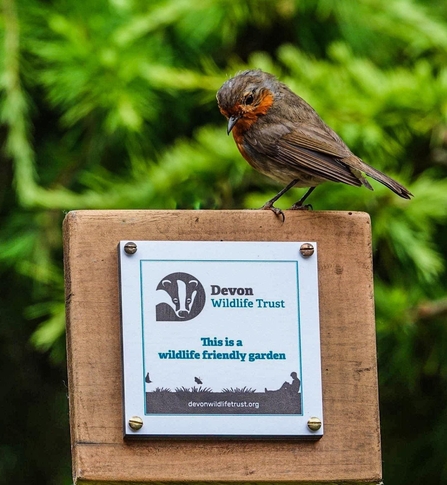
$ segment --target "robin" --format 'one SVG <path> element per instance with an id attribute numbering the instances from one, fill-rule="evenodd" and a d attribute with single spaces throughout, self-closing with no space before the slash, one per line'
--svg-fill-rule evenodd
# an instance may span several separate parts
<path id="1" fill-rule="evenodd" d="M 326 181 L 342 182 L 354 186 L 364 186 L 373 191 L 373 189 L 363 174 L 370 176 L 390 189 L 404 199 L 410 199 L 411 193 L 403 186 L 393 179 L 365 163 L 353 153 L 336 133 L 325 124 L 313 108 L 272 75 L 260 70 L 246 70 L 225 82 L 217 93 L 217 100 L 220 111 L 228 120 L 227 134 L 232 133 L 239 151 L 252 167 L 264 174 L 287 185 L 274 197 L 265 204 L 261 209 L 269 209 L 284 218 L 284 213 L 273 205 L 280 197 L 293 187 L 310 187 L 301 199 L 293 205 L 291 209 L 306 209 L 304 202 L 317 186 Z"/>

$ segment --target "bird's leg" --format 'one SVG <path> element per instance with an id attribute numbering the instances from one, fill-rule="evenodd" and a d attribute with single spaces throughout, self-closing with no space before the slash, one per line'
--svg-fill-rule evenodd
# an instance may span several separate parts
<path id="1" fill-rule="evenodd" d="M 293 210 L 305 210 L 312 209 L 312 205 L 303 205 L 304 202 L 308 197 L 315 189 L 317 187 L 311 187 L 298 202 L 297 202 L 290 208 Z"/>
<path id="2" fill-rule="evenodd" d="M 269 210 L 273 211 L 277 216 L 281 215 L 283 222 L 285 221 L 285 216 L 282 210 L 278 208 L 275 208 L 273 205 L 277 200 L 289 190 L 298 182 L 298 179 L 293 179 L 290 183 L 271 199 L 267 202 L 260 208 L 263 210 Z"/>

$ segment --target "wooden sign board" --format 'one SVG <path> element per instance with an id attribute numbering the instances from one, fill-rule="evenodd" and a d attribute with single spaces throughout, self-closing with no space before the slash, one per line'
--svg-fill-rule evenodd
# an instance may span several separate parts
<path id="1" fill-rule="evenodd" d="M 154 482 L 226 482 L 365 483 L 379 483 L 381 478 L 381 465 L 371 248 L 370 220 L 368 214 L 351 212 L 315 212 L 287 211 L 284 224 L 269 211 L 73 211 L 68 214 L 64 222 L 67 322 L 67 339 L 73 474 L 75 484 L 140 484 Z M 120 303 L 117 244 L 123 240 L 152 241 L 240 241 L 281 242 L 314 241 L 318 244 L 318 269 L 320 310 L 321 362 L 324 422 L 324 435 L 318 441 L 234 439 L 227 441 L 212 438 L 129 440 L 123 438 L 123 375 L 120 320 Z"/>

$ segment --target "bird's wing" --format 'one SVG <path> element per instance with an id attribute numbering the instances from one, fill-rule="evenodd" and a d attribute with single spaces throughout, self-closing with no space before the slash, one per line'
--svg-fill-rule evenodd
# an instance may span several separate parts
<path id="1" fill-rule="evenodd" d="M 342 159 L 353 154 L 337 134 L 328 128 L 324 130 L 322 127 L 313 125 L 307 126 L 301 124 L 299 125 L 294 125 L 292 129 L 289 128 L 289 132 L 285 134 L 281 137 L 284 141 L 296 146 L 324 154 Z"/>
<path id="2" fill-rule="evenodd" d="M 299 172 L 321 179 L 345 183 L 349 185 L 358 186 L 362 185 L 364 178 L 359 174 L 355 174 L 342 160 L 349 157 L 355 157 L 341 140 L 334 134 L 335 139 L 320 127 L 301 127 L 290 129 L 282 123 L 282 127 L 276 125 L 278 131 L 269 126 L 267 136 L 259 137 L 257 142 L 259 146 L 259 138 L 267 143 L 261 143 L 267 155 L 273 160 L 287 164 L 289 169 L 293 167 Z"/>
<path id="3" fill-rule="evenodd" d="M 281 140 L 278 144 L 278 151 L 277 156 L 299 171 L 316 178 L 337 182 L 342 182 L 349 185 L 358 186 L 362 185 L 362 180 L 353 173 L 350 168 L 340 161 L 332 156 L 325 155 L 325 154 L 290 144 L 286 141 Z"/>
<path id="4" fill-rule="evenodd" d="M 341 165 L 354 174 L 356 178 L 359 178 L 362 184 L 371 189 L 373 189 L 361 173 L 363 173 L 375 179 L 403 198 L 409 199 L 412 194 L 403 186 L 392 178 L 366 163 L 362 160 L 353 154 L 340 138 L 331 129 L 331 134 L 317 127 L 305 128 L 298 128 L 283 137 L 284 141 L 294 146 L 298 146 L 336 157 L 335 163 L 339 163 L 338 160 L 341 160 Z"/>

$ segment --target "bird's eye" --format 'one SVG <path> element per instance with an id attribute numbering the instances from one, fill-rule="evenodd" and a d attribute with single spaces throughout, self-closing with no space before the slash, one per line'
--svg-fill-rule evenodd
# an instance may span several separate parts
<path id="1" fill-rule="evenodd" d="M 245 100 L 245 104 L 247 105 L 251 105 L 253 103 L 254 99 L 254 98 L 253 94 L 250 94 L 246 96 Z"/>

